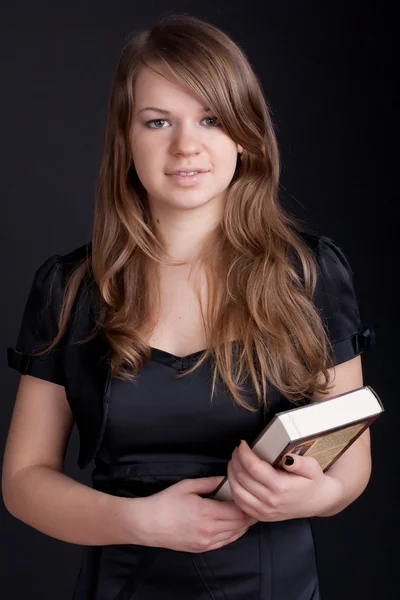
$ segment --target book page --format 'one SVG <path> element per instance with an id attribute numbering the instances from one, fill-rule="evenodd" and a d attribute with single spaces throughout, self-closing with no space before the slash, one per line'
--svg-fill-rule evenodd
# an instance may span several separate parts
<path id="1" fill-rule="evenodd" d="M 364 423 L 359 423 L 354 425 L 317 437 L 297 445 L 291 449 L 291 453 L 307 456 L 311 456 L 317 460 L 324 471 L 345 447 L 349 445 L 351 441 L 365 425 Z"/>

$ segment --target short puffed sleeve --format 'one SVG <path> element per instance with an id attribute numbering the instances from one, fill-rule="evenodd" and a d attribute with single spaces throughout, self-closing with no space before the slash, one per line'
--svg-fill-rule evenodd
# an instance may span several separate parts
<path id="1" fill-rule="evenodd" d="M 333 239 L 321 235 L 318 240 L 317 255 L 317 283 L 314 298 L 328 333 L 333 353 L 332 357 L 335 365 L 342 363 L 353 358 L 375 343 L 376 335 L 375 325 L 364 326 L 361 321 L 359 307 L 353 283 L 353 272 L 342 250 Z"/>
<path id="2" fill-rule="evenodd" d="M 45 354 L 35 357 L 28 354 L 42 350 L 54 339 L 58 329 L 58 318 L 61 306 L 63 277 L 59 255 L 55 255 L 48 258 L 37 270 L 34 275 L 32 284 L 25 305 L 15 347 L 7 347 L 7 354 L 8 366 L 17 370 L 22 374 L 27 374 L 65 386 L 65 375 L 63 365 L 63 347 L 62 340 L 55 347 Z"/>

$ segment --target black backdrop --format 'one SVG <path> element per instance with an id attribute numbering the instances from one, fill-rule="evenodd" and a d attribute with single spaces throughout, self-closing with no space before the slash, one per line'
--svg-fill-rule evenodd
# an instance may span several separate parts
<path id="1" fill-rule="evenodd" d="M 364 381 L 379 393 L 387 411 L 372 428 L 373 473 L 366 492 L 347 509 L 333 518 L 313 519 L 323 600 L 391 599 L 399 589 L 395 583 L 395 550 L 389 552 L 390 538 L 395 536 L 393 484 L 397 449 L 392 444 L 397 413 L 393 356 L 397 342 L 395 244 L 395 170 L 394 19 L 387 2 L 322 2 L 268 1 L 259 6 L 254 2 L 237 3 L 236 8 L 225 2 L 152 2 L 151 9 L 139 1 L 33 3 L 10 0 L 0 8 L 0 52 L 2 92 L 0 96 L 0 113 L 2 118 L 1 173 L 2 218 L 1 222 L 2 302 L 2 389 L 0 441 L 3 450 L 20 375 L 6 368 L 6 346 L 14 344 L 33 272 L 48 255 L 65 252 L 90 240 L 95 186 L 111 77 L 125 36 L 134 28 L 152 25 L 161 14 L 183 12 L 204 18 L 225 30 L 243 47 L 260 78 L 273 111 L 282 158 L 281 200 L 291 211 L 307 221 L 319 233 L 330 236 L 341 245 L 352 266 L 363 321 L 377 324 L 377 345 L 363 355 Z M 71 598 L 80 562 L 80 547 L 50 538 L 12 517 L 2 505 L 2 597 L 7 599 L 64 600 Z M 89 486 L 92 464 L 82 472 L 75 464 L 79 439 L 74 428 L 66 459 L 65 473 Z"/>

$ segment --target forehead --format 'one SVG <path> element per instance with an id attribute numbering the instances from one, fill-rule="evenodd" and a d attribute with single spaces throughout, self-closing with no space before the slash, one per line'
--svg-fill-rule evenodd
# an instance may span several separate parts
<path id="1" fill-rule="evenodd" d="M 182 109 L 193 110 L 197 111 L 203 108 L 204 103 L 195 97 L 191 92 L 175 79 L 174 75 L 163 65 L 156 65 L 155 68 L 163 74 L 161 75 L 146 67 L 142 68 L 137 77 L 134 89 L 135 105 L 137 111 L 147 106 L 156 106 L 171 111 L 177 111 Z"/>

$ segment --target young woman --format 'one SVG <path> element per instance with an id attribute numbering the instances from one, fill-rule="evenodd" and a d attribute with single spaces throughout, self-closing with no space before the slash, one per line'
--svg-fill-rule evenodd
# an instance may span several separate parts
<path id="1" fill-rule="evenodd" d="M 36 271 L 15 348 L 8 348 L 8 364 L 22 373 L 5 451 L 2 495 L 11 514 L 47 535 L 83 546 L 83 558 L 74 600 L 160 600 L 317 600 L 320 596 L 310 517 L 334 516 L 354 501 L 365 489 L 371 472 L 370 440 L 368 429 L 325 474 L 314 458 L 300 456 L 276 469 L 256 456 L 249 445 L 275 413 L 363 386 L 361 353 L 373 340 L 373 328 L 362 328 L 349 264 L 334 240 L 308 232 L 284 211 L 278 201 L 279 157 L 271 117 L 258 80 L 242 50 L 223 32 L 207 22 L 186 16 L 162 18 L 150 31 L 134 33 L 123 49 L 112 85 L 91 242 L 66 254 L 50 256 Z M 92 489 L 63 474 L 63 462 L 73 422 L 80 433 L 79 467 L 83 468 L 95 459 Z M 227 473 L 234 501 L 225 503 L 209 497 Z"/>

